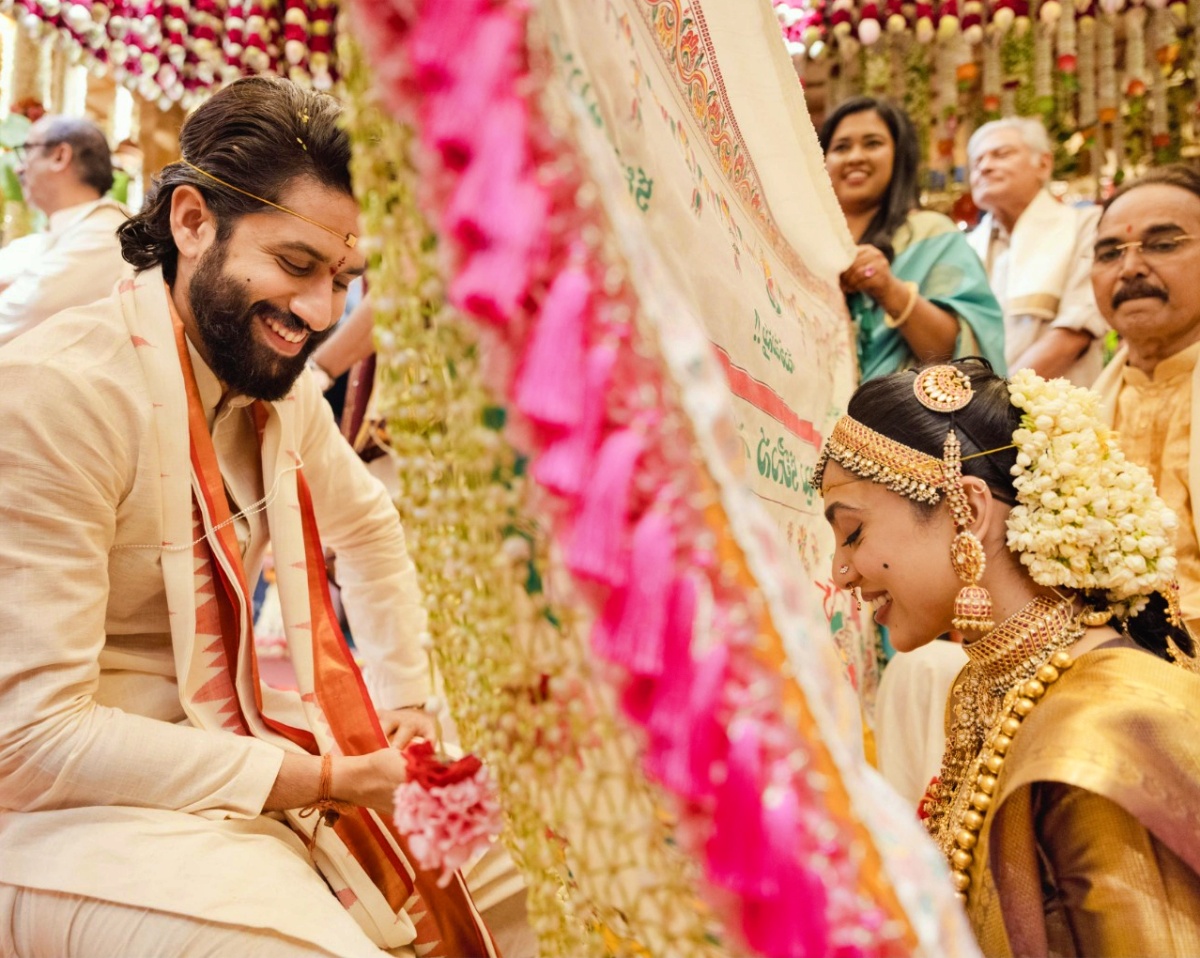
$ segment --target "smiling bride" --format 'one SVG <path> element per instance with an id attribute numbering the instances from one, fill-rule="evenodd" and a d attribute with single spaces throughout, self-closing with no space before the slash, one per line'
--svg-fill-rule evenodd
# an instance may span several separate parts
<path id="1" fill-rule="evenodd" d="M 878 605 L 875 615 L 899 652 L 912 651 L 952 628 L 963 632 L 968 660 L 946 703 L 947 743 L 940 774 L 931 783 L 919 811 L 947 862 L 985 955 L 1200 955 L 1200 713 L 1194 642 L 1177 617 L 1172 516 L 1143 468 L 1125 460 L 1111 432 L 1100 422 L 1097 395 L 1061 380 L 1046 382 L 1027 370 L 1006 381 L 977 359 L 874 379 L 858 389 L 822 452 L 816 473 L 836 540 L 834 581 Z"/>

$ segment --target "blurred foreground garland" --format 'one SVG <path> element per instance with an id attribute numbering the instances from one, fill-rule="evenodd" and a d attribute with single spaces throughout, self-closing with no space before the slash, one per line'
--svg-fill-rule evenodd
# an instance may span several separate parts
<path id="1" fill-rule="evenodd" d="M 727 954 L 715 934 L 714 922 L 695 892 L 695 867 L 678 851 L 655 791 L 639 772 L 632 737 L 616 716 L 612 693 L 591 670 L 574 614 L 546 598 L 556 576 L 546 568 L 546 543 L 532 524 L 522 519 L 526 489 L 521 462 L 499 432 L 505 414 L 481 384 L 479 341 L 469 325 L 446 305 L 437 268 L 435 242 L 416 205 L 417 175 L 411 164 L 412 132 L 383 113 L 371 97 L 369 73 L 348 31 L 342 30 L 339 46 L 354 153 L 352 174 L 363 213 L 371 299 L 376 323 L 378 411 L 386 417 L 401 488 L 397 502 L 425 596 L 434 655 L 463 744 L 490 766 L 498 783 L 507 826 L 503 837 L 528 885 L 529 916 L 543 954 L 567 956 L 648 955 L 713 958 Z"/>

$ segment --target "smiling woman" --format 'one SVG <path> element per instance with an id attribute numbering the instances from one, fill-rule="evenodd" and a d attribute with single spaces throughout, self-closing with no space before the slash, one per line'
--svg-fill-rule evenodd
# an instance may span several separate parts
<path id="1" fill-rule="evenodd" d="M 881 604 L 875 613 L 901 652 L 917 649 L 953 627 L 964 632 L 968 663 L 954 684 L 947 707 L 947 746 L 939 776 L 932 781 L 920 811 L 951 869 L 984 954 L 1188 955 L 1200 949 L 1200 855 L 1191 826 L 1200 810 L 1200 723 L 1193 705 L 1200 693 L 1193 639 L 1179 621 L 1174 601 L 1172 520 L 1144 469 L 1127 461 L 1098 417 L 1098 396 L 1060 380 L 1047 383 L 1026 369 L 1008 383 L 976 360 L 880 378 L 861 386 L 821 452 L 816 475 L 836 538 L 834 580 Z"/>
<path id="2" fill-rule="evenodd" d="M 998 368 L 1003 368 L 1002 318 L 982 265 L 952 221 L 940 214 L 919 209 L 917 178 L 919 147 L 911 122 L 903 111 L 883 101 L 862 97 L 843 102 L 824 122 L 819 137 L 834 190 L 858 247 L 855 261 L 840 278 L 857 331 L 860 376 L 863 381 L 919 363 L 965 355 L 983 355 Z"/>

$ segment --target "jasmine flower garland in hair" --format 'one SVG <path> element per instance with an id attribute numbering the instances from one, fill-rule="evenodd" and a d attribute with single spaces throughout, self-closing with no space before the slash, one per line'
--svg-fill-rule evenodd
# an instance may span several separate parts
<path id="1" fill-rule="evenodd" d="M 1018 457 L 1012 471 L 1018 502 L 1008 518 L 1007 542 L 1039 585 L 1085 591 L 1102 591 L 1118 615 L 1138 613 L 1151 593 L 1167 589 L 1176 574 L 1174 539 L 1177 518 L 1157 494 L 1147 469 L 1126 459 L 1113 432 L 1101 421 L 1098 395 L 1061 379 L 1046 382 L 1028 369 L 1012 375 L 1009 387 L 1012 404 L 1023 411 L 1021 426 L 1012 434 Z"/>

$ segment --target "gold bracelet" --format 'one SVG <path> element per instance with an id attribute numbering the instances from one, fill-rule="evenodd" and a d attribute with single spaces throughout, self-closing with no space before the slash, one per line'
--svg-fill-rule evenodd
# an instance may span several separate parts
<path id="1" fill-rule="evenodd" d="M 894 318 L 885 311 L 884 318 L 884 325 L 891 329 L 900 328 L 911 316 L 919 298 L 918 291 L 919 287 L 916 281 L 906 281 L 904 285 L 909 289 L 909 299 L 903 311 L 898 317 Z"/>

